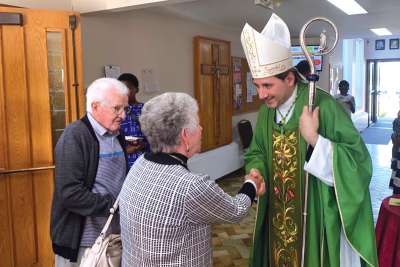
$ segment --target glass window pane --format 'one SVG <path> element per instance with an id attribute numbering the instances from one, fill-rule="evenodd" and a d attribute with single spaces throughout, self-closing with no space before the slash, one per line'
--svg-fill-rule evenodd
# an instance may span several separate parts
<path id="1" fill-rule="evenodd" d="M 64 51 L 62 43 L 63 37 L 61 32 L 47 32 L 47 50 L 48 68 L 49 86 L 50 104 L 52 132 L 52 138 L 53 148 L 55 146 L 64 129 L 66 125 L 66 107 L 65 103 L 64 80 Z"/>

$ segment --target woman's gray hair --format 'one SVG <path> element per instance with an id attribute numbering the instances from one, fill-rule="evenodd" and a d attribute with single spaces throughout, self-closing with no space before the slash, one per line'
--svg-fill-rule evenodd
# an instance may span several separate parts
<path id="1" fill-rule="evenodd" d="M 106 98 L 107 92 L 115 89 L 117 93 L 121 95 L 128 95 L 129 91 L 125 84 L 121 82 L 116 79 L 110 78 L 99 78 L 92 82 L 88 88 L 86 94 L 86 110 L 91 113 L 92 109 L 91 104 L 94 102 L 100 102 L 103 104 L 108 103 Z"/>
<path id="2" fill-rule="evenodd" d="M 175 152 L 175 148 L 179 145 L 181 141 L 180 134 L 182 129 L 186 128 L 192 132 L 198 127 L 198 105 L 196 99 L 185 93 L 175 93 L 171 92 L 162 94 L 151 99 L 144 104 L 141 115 L 139 119 L 142 131 L 146 137 L 150 145 L 153 152 Z"/>

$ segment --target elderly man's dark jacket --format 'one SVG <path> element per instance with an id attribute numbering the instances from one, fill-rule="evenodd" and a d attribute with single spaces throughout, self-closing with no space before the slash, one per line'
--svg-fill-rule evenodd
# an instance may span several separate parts
<path id="1" fill-rule="evenodd" d="M 96 177 L 99 160 L 99 142 L 87 116 L 72 123 L 65 129 L 56 146 L 55 151 L 55 186 L 52 205 L 50 231 L 54 253 L 74 262 L 76 261 L 86 216 L 108 216 L 109 210 L 112 206 L 115 200 L 111 194 L 105 195 L 96 194 L 91 192 Z M 119 135 L 118 139 L 124 151 L 126 159 L 125 143 L 123 135 Z"/>

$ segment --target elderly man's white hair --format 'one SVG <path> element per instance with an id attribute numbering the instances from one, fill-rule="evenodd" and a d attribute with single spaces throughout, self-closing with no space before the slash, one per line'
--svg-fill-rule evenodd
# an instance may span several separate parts
<path id="1" fill-rule="evenodd" d="M 172 92 L 162 94 L 151 99 L 143 105 L 141 116 L 139 118 L 142 131 L 146 137 L 150 145 L 153 152 L 175 152 L 175 148 L 181 143 L 180 134 L 182 129 L 187 128 L 188 130 L 193 132 L 198 126 L 198 105 L 195 99 L 186 93 L 179 93 Z"/>
<path id="2" fill-rule="evenodd" d="M 128 95 L 129 91 L 126 85 L 116 79 L 110 78 L 99 78 L 91 83 L 87 90 L 86 95 L 86 108 L 87 112 L 92 112 L 91 104 L 94 102 L 100 102 L 103 104 L 107 103 L 107 99 L 105 97 L 107 93 L 112 90 L 115 90 L 118 94 L 123 95 Z"/>

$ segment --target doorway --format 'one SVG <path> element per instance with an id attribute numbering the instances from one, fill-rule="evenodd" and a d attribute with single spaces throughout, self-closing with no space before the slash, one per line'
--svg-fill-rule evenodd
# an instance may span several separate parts
<path id="1" fill-rule="evenodd" d="M 367 95 L 369 120 L 371 123 L 384 122 L 391 122 L 396 117 L 400 107 L 400 76 L 397 71 L 400 69 L 400 59 L 381 59 L 377 60 L 367 60 Z"/>
<path id="2" fill-rule="evenodd" d="M 84 110 L 80 52 L 80 33 L 79 15 L 71 12 L 61 12 L 16 8 L 0 7 L 0 209 L 0 266 L 19 267 L 34 266 L 53 267 L 54 259 L 49 231 L 51 205 L 53 189 L 53 146 L 67 124 L 80 116 Z"/>

